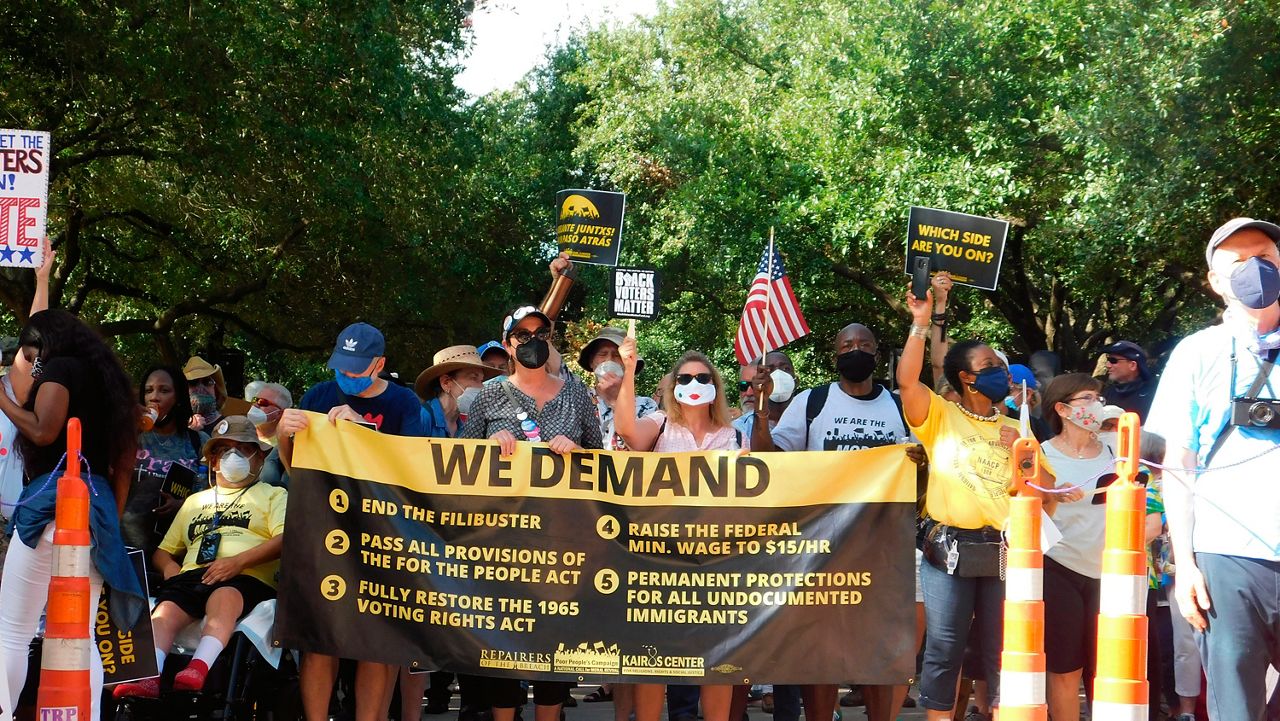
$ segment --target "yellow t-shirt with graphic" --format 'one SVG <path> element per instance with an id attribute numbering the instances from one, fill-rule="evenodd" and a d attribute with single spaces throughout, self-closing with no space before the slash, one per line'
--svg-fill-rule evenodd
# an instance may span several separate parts
<path id="1" fill-rule="evenodd" d="M 926 514 L 940 523 L 966 529 L 986 527 L 1002 528 L 1008 515 L 1009 488 L 1012 477 L 1012 451 L 1001 442 L 1000 428 L 1007 426 L 1018 432 L 1019 422 L 1002 414 L 994 421 L 982 421 L 969 417 L 956 405 L 930 391 L 930 404 L 926 421 L 919 426 L 911 425 L 911 429 L 926 449 L 930 463 L 925 505 Z M 1052 471 L 1041 452 L 1040 465 L 1050 475 Z"/>
<path id="2" fill-rule="evenodd" d="M 228 558 L 253 548 L 283 533 L 287 498 L 287 491 L 258 481 L 246 489 L 211 488 L 189 496 L 183 504 L 159 547 L 174 556 L 184 554 L 181 571 L 186 572 L 201 567 L 196 561 L 204 534 L 210 531 L 216 512 L 221 514 L 215 531 L 221 536 L 217 554 L 218 559 Z M 279 559 L 244 570 L 245 574 L 256 578 L 273 587 L 278 583 Z"/>

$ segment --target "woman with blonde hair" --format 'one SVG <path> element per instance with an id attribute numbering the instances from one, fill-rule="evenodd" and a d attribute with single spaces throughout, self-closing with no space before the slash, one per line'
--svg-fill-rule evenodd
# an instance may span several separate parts
<path id="1" fill-rule="evenodd" d="M 615 430 L 633 451 L 677 452 L 745 449 L 749 440 L 732 427 L 721 374 L 704 354 L 696 351 L 686 352 L 672 368 L 673 382 L 662 388 L 661 410 L 639 419 L 635 419 L 635 373 L 638 355 L 635 338 L 626 338 L 619 348 L 625 374 L 615 407 Z M 733 703 L 734 685 L 701 685 L 702 716 L 706 721 L 729 721 Z M 634 684 L 635 721 L 658 721 L 661 717 L 665 688 L 664 684 Z"/>

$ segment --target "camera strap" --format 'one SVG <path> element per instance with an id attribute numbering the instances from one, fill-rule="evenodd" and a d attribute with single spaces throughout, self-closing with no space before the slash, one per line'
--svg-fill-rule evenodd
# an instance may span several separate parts
<path id="1" fill-rule="evenodd" d="M 1266 383 L 1275 364 L 1277 354 L 1277 350 L 1269 350 L 1261 365 L 1258 373 L 1244 398 L 1256 398 L 1258 394 Z M 1209 467 L 1212 459 L 1223 446 L 1237 427 L 1228 419 L 1226 426 L 1217 436 L 1205 460 L 1205 468 Z M 1232 383 L 1231 393 L 1234 393 L 1234 383 L 1237 360 L 1235 343 L 1233 339 L 1231 357 L 1232 371 L 1231 375 Z"/>

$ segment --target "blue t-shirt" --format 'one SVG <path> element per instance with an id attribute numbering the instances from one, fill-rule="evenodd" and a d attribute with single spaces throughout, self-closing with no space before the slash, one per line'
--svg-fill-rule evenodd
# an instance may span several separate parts
<path id="1" fill-rule="evenodd" d="M 1179 474 L 1194 485 L 1192 547 L 1194 551 L 1280 561 L 1280 487 L 1274 473 L 1280 454 L 1259 455 L 1280 444 L 1280 430 L 1237 426 L 1212 459 L 1209 470 L 1197 476 Z M 1185 338 L 1176 346 L 1163 372 L 1144 430 L 1162 435 L 1170 449 L 1183 448 L 1195 452 L 1198 466 L 1203 466 L 1216 438 L 1229 427 L 1232 398 L 1246 395 L 1261 367 L 1261 359 L 1245 348 L 1245 339 L 1238 338 L 1228 325 L 1215 325 Z M 1273 369 L 1258 396 L 1262 398 L 1280 398 L 1280 366 Z M 1232 389 L 1232 350 L 1237 358 Z M 1179 482 L 1174 477 L 1166 476 L 1166 484 Z"/>
<path id="2" fill-rule="evenodd" d="M 441 403 L 438 398 L 434 398 L 422 404 L 422 419 L 426 436 L 430 437 L 447 438 L 451 437 L 448 428 L 446 415 Z"/>
<path id="3" fill-rule="evenodd" d="M 335 381 L 325 381 L 309 389 L 298 406 L 301 410 L 324 413 L 338 406 L 347 405 L 382 432 L 393 435 L 422 437 L 428 435 L 423 424 L 421 405 L 416 395 L 407 388 L 390 383 L 381 394 L 371 397 L 348 396 L 342 393 Z"/>

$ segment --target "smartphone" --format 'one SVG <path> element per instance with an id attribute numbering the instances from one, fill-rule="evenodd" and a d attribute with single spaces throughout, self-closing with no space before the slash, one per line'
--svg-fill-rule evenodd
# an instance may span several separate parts
<path id="1" fill-rule="evenodd" d="M 913 260 L 911 293 L 919 300 L 926 300 L 930 285 L 930 258 L 923 256 L 918 256 Z"/>
<path id="2" fill-rule="evenodd" d="M 1114 473 L 1110 473 L 1101 477 L 1098 481 L 1091 503 L 1095 505 L 1103 505 L 1106 501 L 1106 494 L 1103 490 L 1116 481 L 1119 476 Z M 1149 475 L 1145 470 L 1137 474 L 1135 480 L 1139 485 L 1146 486 L 1149 479 Z"/>

